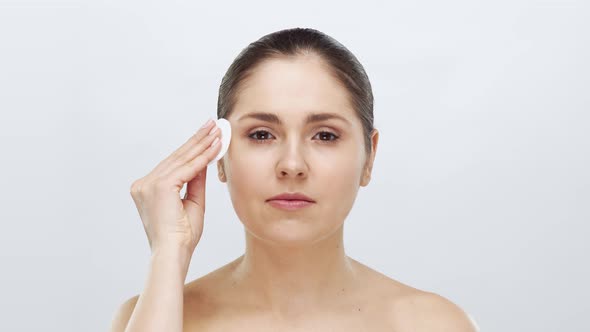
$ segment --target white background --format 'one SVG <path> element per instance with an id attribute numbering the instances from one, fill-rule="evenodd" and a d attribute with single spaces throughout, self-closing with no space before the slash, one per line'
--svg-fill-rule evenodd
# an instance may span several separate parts
<path id="1" fill-rule="evenodd" d="M 590 331 L 589 310 L 590 134 L 590 6 L 587 1 L 361 1 L 350 2 L 296 1 L 200 2 L 196 1 L 4 1 L 0 8 L 0 132 L 1 138 L 0 321 L 1 331 L 106 331 L 119 304 L 143 290 L 149 259 L 149 246 L 129 189 L 132 181 L 143 176 L 181 144 L 210 116 L 215 116 L 218 89 L 223 75 L 239 51 L 261 36 L 288 27 L 312 27 L 338 39 L 358 57 L 370 77 L 375 97 L 375 124 L 381 133 L 371 184 L 362 188 L 345 225 L 346 254 L 397 280 L 447 297 L 472 315 L 483 331 Z M 206 228 L 192 260 L 187 283 L 240 256 L 244 249 L 243 227 L 233 211 L 227 188 L 212 171 L 208 174 Z"/>

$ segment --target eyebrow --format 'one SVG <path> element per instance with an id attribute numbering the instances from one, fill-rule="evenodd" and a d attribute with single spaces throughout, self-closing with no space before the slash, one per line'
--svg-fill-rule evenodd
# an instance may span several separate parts
<path id="1" fill-rule="evenodd" d="M 261 112 L 255 112 L 251 113 L 247 113 L 238 119 L 239 121 L 248 118 L 252 118 L 271 123 L 279 125 L 283 125 L 283 123 L 279 117 L 275 113 Z M 334 119 L 340 120 L 350 125 L 351 125 L 350 121 L 338 114 L 334 113 L 312 113 L 306 116 L 305 123 L 309 124 L 310 123 L 320 122 L 325 120 Z"/>

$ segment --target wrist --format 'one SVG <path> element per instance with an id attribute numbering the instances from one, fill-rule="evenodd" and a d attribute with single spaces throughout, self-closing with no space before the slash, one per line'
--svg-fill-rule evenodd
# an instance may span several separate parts
<path id="1" fill-rule="evenodd" d="M 160 247 L 152 249 L 151 259 L 153 263 L 167 262 L 170 263 L 175 264 L 175 266 L 186 272 L 188 268 L 193 253 L 189 250 L 181 247 L 172 247 Z"/>

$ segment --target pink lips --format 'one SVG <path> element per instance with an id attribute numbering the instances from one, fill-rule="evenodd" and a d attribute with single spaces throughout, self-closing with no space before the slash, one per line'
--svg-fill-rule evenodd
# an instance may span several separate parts
<path id="1" fill-rule="evenodd" d="M 315 203 L 315 201 L 309 197 L 302 193 L 298 192 L 284 192 L 284 193 L 271 197 L 266 201 L 274 207 L 285 210 L 291 211 L 296 210 L 307 207 Z"/>
<path id="2" fill-rule="evenodd" d="M 315 203 L 313 202 L 301 200 L 284 200 L 278 199 L 276 200 L 269 200 L 268 203 L 273 206 L 277 208 L 291 211 L 296 210 L 310 206 L 311 205 Z"/>

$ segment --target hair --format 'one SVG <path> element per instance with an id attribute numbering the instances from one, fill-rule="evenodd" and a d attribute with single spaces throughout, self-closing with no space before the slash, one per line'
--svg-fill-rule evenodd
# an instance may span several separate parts
<path id="1" fill-rule="evenodd" d="M 374 128 L 373 123 L 374 119 L 373 112 L 373 96 L 370 81 L 363 67 L 354 55 L 344 46 L 333 38 L 317 30 L 309 28 L 292 28 L 278 31 L 265 35 L 242 50 L 230 66 L 221 81 L 218 98 L 217 113 L 217 118 L 228 118 L 236 103 L 241 81 L 247 79 L 257 65 L 261 64 L 264 60 L 276 58 L 311 54 L 319 56 L 326 64 L 330 72 L 349 93 L 349 101 L 354 109 L 362 124 L 365 147 L 367 154 L 371 152 L 371 133 Z"/>

